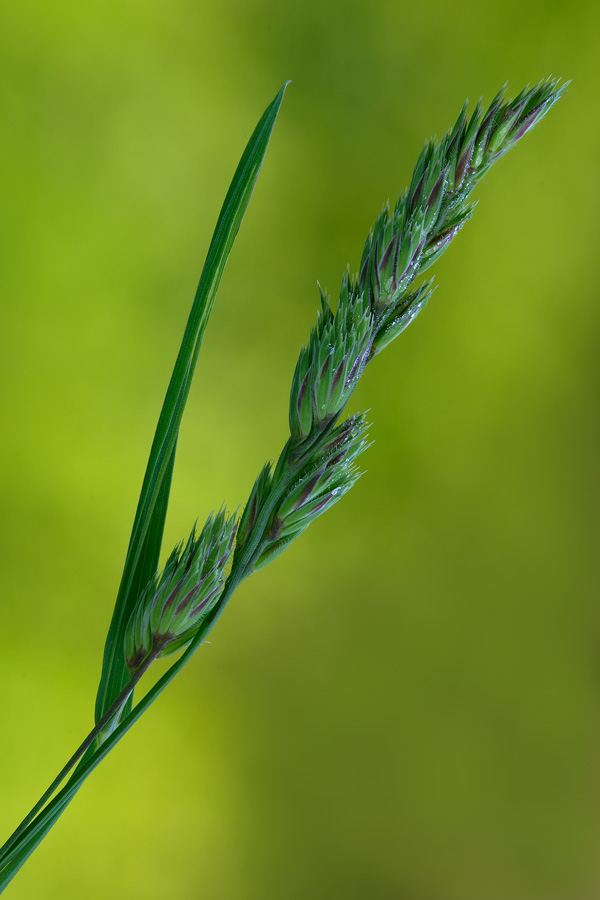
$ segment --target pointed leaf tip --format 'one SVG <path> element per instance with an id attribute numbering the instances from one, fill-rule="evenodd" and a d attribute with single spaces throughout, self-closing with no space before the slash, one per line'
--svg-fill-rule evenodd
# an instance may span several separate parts
<path id="1" fill-rule="evenodd" d="M 138 504 L 121 582 L 107 638 L 96 704 L 96 722 L 102 717 L 129 678 L 123 650 L 125 627 L 141 592 L 157 569 L 179 428 L 204 334 L 224 270 L 257 181 L 288 82 L 286 82 L 262 114 L 245 148 L 226 195 L 209 248 L 180 349 L 159 419 Z"/>

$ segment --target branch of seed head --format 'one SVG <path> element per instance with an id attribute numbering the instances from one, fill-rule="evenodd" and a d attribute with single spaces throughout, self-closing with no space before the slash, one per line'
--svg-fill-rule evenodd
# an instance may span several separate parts
<path id="1" fill-rule="evenodd" d="M 367 299 L 351 291 L 351 280 L 347 275 L 343 281 L 337 308 L 334 314 L 325 293 L 321 292 L 321 309 L 306 347 L 301 348 L 292 383 L 289 410 L 290 436 L 275 466 L 266 463 L 257 479 L 243 513 L 238 531 L 233 569 L 246 575 L 273 560 L 320 515 L 340 499 L 358 479 L 359 472 L 353 461 L 367 448 L 364 414 L 353 416 L 341 425 L 336 424 L 365 367 L 369 355 L 373 333 L 373 319 Z"/>
<path id="2" fill-rule="evenodd" d="M 364 414 L 357 413 L 326 433 L 299 464 L 273 467 L 269 462 L 264 466 L 255 483 L 241 519 L 237 534 L 236 557 L 243 558 L 246 554 L 246 547 L 255 545 L 246 566 L 248 575 L 271 562 L 317 518 L 334 505 L 356 483 L 361 473 L 355 463 L 356 459 L 369 445 L 366 435 L 366 420 Z M 264 525 L 260 524 L 261 512 L 267 508 L 274 496 L 278 498 Z"/>
<path id="3" fill-rule="evenodd" d="M 223 507 L 216 515 L 210 514 L 199 535 L 194 526 L 185 546 L 182 542 L 172 551 L 161 574 L 152 579 L 139 598 L 127 625 L 125 635 L 125 656 L 128 668 L 132 674 L 150 657 L 165 656 L 185 646 L 196 634 L 202 622 L 218 602 L 225 586 L 227 565 L 231 557 L 237 525 L 236 513 L 228 517 Z"/>
<path id="4" fill-rule="evenodd" d="M 416 164 L 409 188 L 401 195 L 392 214 L 386 203 L 364 245 L 359 275 L 351 290 L 367 294 L 377 325 L 371 356 L 379 352 L 405 328 L 425 305 L 431 293 L 429 284 L 409 295 L 405 293 L 412 282 L 438 259 L 471 216 L 476 204 L 467 202 L 472 190 L 494 164 L 540 121 L 565 92 L 568 84 L 560 86 L 558 80 L 548 79 L 531 89 L 527 88 L 512 100 L 504 101 L 504 89 L 498 93 L 484 115 L 480 101 L 468 122 L 465 104 L 454 126 L 437 144 L 435 140 L 427 141 Z"/>

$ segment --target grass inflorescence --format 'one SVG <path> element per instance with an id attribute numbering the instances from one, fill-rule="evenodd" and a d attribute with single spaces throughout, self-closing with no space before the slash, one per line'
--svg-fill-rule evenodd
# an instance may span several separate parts
<path id="1" fill-rule="evenodd" d="M 550 78 L 508 100 L 502 90 L 484 113 L 480 102 L 469 118 L 464 106 L 453 128 L 439 140 L 427 140 L 420 154 L 409 186 L 392 209 L 386 204 L 367 237 L 357 273 L 345 272 L 335 304 L 321 287 L 318 319 L 299 355 L 290 390 L 288 438 L 275 463 L 267 462 L 259 473 L 240 516 L 227 514 L 224 507 L 173 549 L 161 573 L 158 564 L 180 423 L 202 340 L 224 267 L 258 176 L 285 91 L 285 84 L 262 116 L 241 159 L 220 214 L 154 438 L 126 558 L 122 581 L 107 639 L 97 700 L 95 726 L 44 794 L 0 850 L 0 888 L 1 892 L 55 823 L 86 778 L 157 697 L 207 637 L 240 582 L 279 556 L 310 524 L 344 496 L 361 476 L 357 460 L 369 445 L 365 415 L 360 412 L 340 422 L 345 407 L 370 361 L 400 335 L 426 305 L 434 289 L 431 280 L 415 285 L 415 280 L 435 263 L 473 214 L 472 191 L 489 169 L 541 120 L 567 89 Z M 156 659 L 179 650 L 181 654 L 156 684 L 133 706 L 134 689 Z"/>

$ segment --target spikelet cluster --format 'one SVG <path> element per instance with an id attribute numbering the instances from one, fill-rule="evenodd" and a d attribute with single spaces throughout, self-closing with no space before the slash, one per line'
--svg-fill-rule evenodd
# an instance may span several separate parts
<path id="1" fill-rule="evenodd" d="M 317 518 L 334 505 L 356 482 L 361 474 L 355 463 L 356 458 L 369 446 L 366 435 L 366 421 L 363 414 L 356 414 L 329 432 L 318 444 L 291 483 L 287 483 L 273 510 L 269 512 L 260 547 L 260 553 L 255 562 L 254 571 L 271 562 Z M 279 465 L 274 471 L 269 463 L 263 469 L 256 481 L 240 522 L 237 544 L 239 551 L 257 527 L 271 497 L 279 495 L 278 484 L 283 474 Z"/>
<path id="2" fill-rule="evenodd" d="M 472 190 L 494 163 L 506 153 L 541 120 L 563 94 L 568 85 L 559 86 L 557 80 L 547 79 L 531 89 L 525 89 L 513 100 L 504 100 L 504 89 L 498 93 L 484 114 L 480 102 L 469 119 L 464 106 L 453 128 L 438 142 L 431 140 L 426 142 L 415 167 L 409 188 L 400 197 L 392 213 L 386 203 L 364 245 L 357 287 L 368 299 L 376 321 L 372 357 L 397 336 L 425 305 L 431 293 L 431 286 L 427 285 L 409 296 L 407 291 L 413 281 L 436 261 L 472 215 L 475 205 L 468 200 Z"/>
<path id="3" fill-rule="evenodd" d="M 290 396 L 289 420 L 292 439 L 298 441 L 305 439 L 338 415 L 344 407 L 364 368 L 370 351 L 373 321 L 368 300 L 358 293 L 348 274 L 343 280 L 336 312 L 332 311 L 327 296 L 321 290 L 321 309 L 307 345 L 301 350 L 294 374 Z"/>
<path id="4" fill-rule="evenodd" d="M 202 621 L 218 600 L 224 585 L 226 568 L 232 552 L 237 522 L 234 516 L 228 517 L 223 508 L 215 515 L 211 514 L 198 536 L 194 527 L 185 545 L 181 542 L 171 553 L 161 574 L 151 581 L 141 595 L 128 623 L 125 636 L 125 654 L 128 667 L 133 672 L 148 655 L 160 646 L 160 657 L 171 653 L 188 643 L 195 635 Z"/>

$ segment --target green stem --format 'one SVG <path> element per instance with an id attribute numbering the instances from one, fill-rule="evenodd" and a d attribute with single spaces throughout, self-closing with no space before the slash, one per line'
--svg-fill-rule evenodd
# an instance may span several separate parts
<path id="1" fill-rule="evenodd" d="M 152 650 L 135 671 L 130 680 L 109 709 L 87 736 L 31 810 L 0 849 L 0 865 L 4 864 L 6 858 L 28 826 L 51 798 L 68 774 L 123 705 L 133 692 L 137 684 L 164 647 L 167 640 L 163 640 Z"/>
<path id="2" fill-rule="evenodd" d="M 197 635 L 183 653 L 87 760 L 83 759 L 67 783 L 27 826 L 14 843 L 8 859 L 6 855 L 0 859 L 0 893 L 2 892 L 42 840 L 48 833 L 89 775 L 136 722 L 183 667 L 205 639 L 218 620 L 233 591 L 241 579 L 237 578 L 231 585 L 229 592 L 223 594 L 218 604 L 205 619 Z"/>

